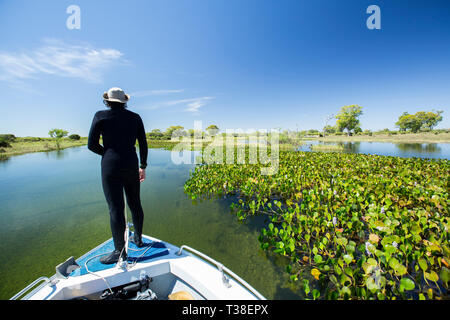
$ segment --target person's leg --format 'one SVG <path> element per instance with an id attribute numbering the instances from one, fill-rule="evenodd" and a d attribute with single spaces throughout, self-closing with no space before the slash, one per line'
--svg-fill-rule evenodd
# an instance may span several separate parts
<path id="1" fill-rule="evenodd" d="M 114 243 L 115 249 L 121 251 L 123 248 L 125 243 L 124 239 L 125 227 L 124 205 L 123 187 L 123 183 L 122 178 L 118 173 L 114 174 L 111 172 L 102 171 L 102 185 L 106 200 L 108 204 L 110 215 L 110 223 L 112 235 Z"/>
<path id="2" fill-rule="evenodd" d="M 139 172 L 136 168 L 136 170 L 129 170 L 126 175 L 124 186 L 127 202 L 131 212 L 136 237 L 135 239 L 142 237 L 144 216 L 143 210 L 141 204 L 140 195 L 140 191 Z"/>

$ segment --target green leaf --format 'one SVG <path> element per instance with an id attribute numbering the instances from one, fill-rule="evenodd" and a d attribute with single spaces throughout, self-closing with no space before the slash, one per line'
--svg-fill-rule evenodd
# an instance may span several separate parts
<path id="1" fill-rule="evenodd" d="M 353 258 L 354 257 L 348 254 L 347 254 L 343 256 L 344 261 L 348 264 L 350 264 L 352 262 Z"/>
<path id="2" fill-rule="evenodd" d="M 418 261 L 419 265 L 423 271 L 426 271 L 428 267 L 427 261 L 425 259 L 421 258 Z"/>
<path id="3" fill-rule="evenodd" d="M 320 292 L 316 289 L 315 288 L 312 292 L 314 300 L 318 299 L 320 296 Z"/>
<path id="4" fill-rule="evenodd" d="M 323 260 L 321 255 L 316 254 L 314 257 L 315 264 L 316 263 L 321 263 Z"/>
<path id="5" fill-rule="evenodd" d="M 404 278 L 401 279 L 400 284 L 405 290 L 413 290 L 415 287 L 415 285 L 413 281 L 409 278 L 404 277 Z"/>
<path id="6" fill-rule="evenodd" d="M 429 280 L 436 282 L 440 279 L 439 278 L 437 274 L 433 271 L 431 269 L 430 273 L 424 272 L 424 277 Z"/>
<path id="7" fill-rule="evenodd" d="M 375 292 L 381 288 L 375 283 L 375 279 L 371 277 L 368 277 L 366 280 L 366 285 L 367 289 L 374 293 Z"/>
<path id="8" fill-rule="evenodd" d="M 295 246 L 293 242 L 291 242 L 287 247 L 289 248 L 290 252 L 294 252 L 295 250 Z"/>
<path id="9" fill-rule="evenodd" d="M 440 275 L 441 280 L 445 283 L 448 283 L 450 279 L 450 270 L 444 266 L 441 270 Z"/>
<path id="10" fill-rule="evenodd" d="M 346 295 L 351 296 L 351 289 L 350 291 L 349 287 L 345 286 L 341 288 L 340 293 L 342 295 L 348 294 Z"/>
<path id="11" fill-rule="evenodd" d="M 394 270 L 396 275 L 399 276 L 400 276 L 404 275 L 407 271 L 406 267 L 401 264 L 400 263 L 397 259 L 393 258 L 392 257 L 389 261 L 389 266 Z"/>
<path id="12" fill-rule="evenodd" d="M 355 246 L 350 244 L 349 243 L 346 247 L 346 249 L 349 253 L 353 253 L 355 250 Z"/>
<path id="13" fill-rule="evenodd" d="M 338 237 L 336 240 L 336 241 L 339 245 L 346 246 L 348 242 L 348 240 L 346 238 L 342 237 Z"/>
<path id="14" fill-rule="evenodd" d="M 304 279 L 303 282 L 303 288 L 305 292 L 306 295 L 308 295 L 310 291 L 309 282 L 307 279 Z"/>

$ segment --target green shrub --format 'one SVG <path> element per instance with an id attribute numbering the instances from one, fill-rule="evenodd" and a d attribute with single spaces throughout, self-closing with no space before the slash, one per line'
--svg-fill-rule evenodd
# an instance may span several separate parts
<path id="1" fill-rule="evenodd" d="M 0 147 L 4 148 L 11 147 L 11 146 L 7 140 L 3 137 L 0 137 Z"/>
<path id="2" fill-rule="evenodd" d="M 77 134 L 70 134 L 68 138 L 72 140 L 79 140 L 82 138 Z"/>
<path id="3" fill-rule="evenodd" d="M 9 142 L 14 142 L 16 138 L 13 134 L 0 134 L 0 139 L 4 139 L 2 140 Z"/>

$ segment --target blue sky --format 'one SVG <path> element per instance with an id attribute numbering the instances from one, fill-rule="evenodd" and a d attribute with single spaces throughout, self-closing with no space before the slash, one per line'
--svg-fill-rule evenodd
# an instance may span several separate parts
<path id="1" fill-rule="evenodd" d="M 132 95 L 128 108 L 140 114 L 148 131 L 155 128 L 165 129 L 173 124 L 193 129 L 195 120 L 202 121 L 204 127 L 213 123 L 224 129 L 321 129 L 328 115 L 337 113 L 342 106 L 353 104 L 363 106 L 362 129 L 395 128 L 394 123 L 404 111 L 414 113 L 420 110 L 444 110 L 444 119 L 437 128 L 450 128 L 450 1 L 352 0 L 277 1 L 273 0 L 131 0 L 126 1 L 98 0 L 46 1 L 0 0 L 0 88 L 1 102 L 0 132 L 24 136 L 46 136 L 51 128 L 60 128 L 86 136 L 94 113 L 105 108 L 100 95 L 110 87 L 119 86 Z M 381 30 L 370 30 L 366 27 L 367 7 L 374 4 L 381 8 Z M 74 4 L 81 8 L 81 30 L 71 30 L 66 27 L 67 7 Z"/>

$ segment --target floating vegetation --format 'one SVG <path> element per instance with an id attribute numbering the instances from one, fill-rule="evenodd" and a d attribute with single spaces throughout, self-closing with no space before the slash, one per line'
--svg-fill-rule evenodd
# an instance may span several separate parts
<path id="1" fill-rule="evenodd" d="M 449 217 L 449 181 L 450 161 L 340 153 L 288 152 L 281 151 L 279 157 L 279 171 L 271 176 L 260 176 L 260 164 L 213 164 L 197 166 L 185 185 L 185 191 L 193 199 L 236 195 L 238 199 L 231 207 L 239 219 L 258 214 L 266 214 L 271 222 L 262 230 L 259 238 L 262 249 L 289 257 L 291 262 L 286 269 L 292 281 L 300 283 L 302 289 L 308 298 L 319 299 L 433 299 L 448 298 L 448 283 L 450 278 Z"/>

